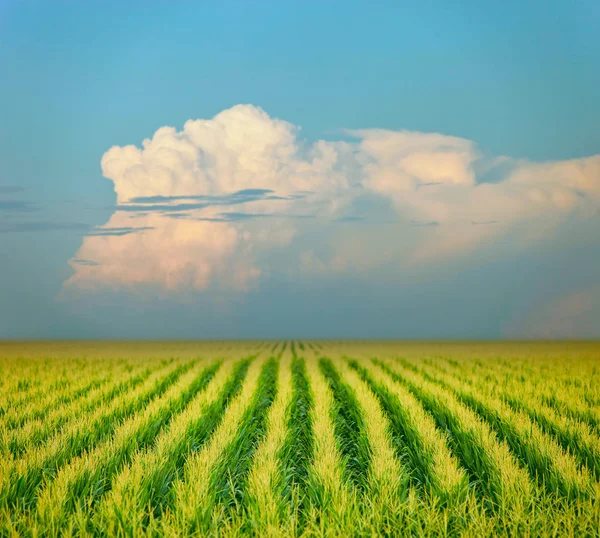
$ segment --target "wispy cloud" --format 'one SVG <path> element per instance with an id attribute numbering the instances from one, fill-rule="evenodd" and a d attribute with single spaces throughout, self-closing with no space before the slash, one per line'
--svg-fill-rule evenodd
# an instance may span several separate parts
<path id="1" fill-rule="evenodd" d="M 262 214 L 246 213 L 226 212 L 224 213 L 220 213 L 215 217 L 199 217 L 195 219 L 199 221 L 216 222 L 232 222 L 276 217 L 278 215 L 272 214 Z"/>
<path id="2" fill-rule="evenodd" d="M 97 262 L 92 260 L 80 259 L 76 258 L 71 260 L 71 263 L 74 264 L 84 266 L 88 266 L 93 267 L 101 265 Z"/>
<path id="3" fill-rule="evenodd" d="M 86 234 L 89 236 L 123 236 L 135 233 L 138 233 L 154 229 L 153 227 L 145 226 L 140 227 L 113 227 L 115 228 L 108 227 L 96 228 L 91 230 Z"/>
<path id="4" fill-rule="evenodd" d="M 248 201 L 260 199 L 268 199 L 273 191 L 270 189 L 244 189 L 230 194 L 222 195 L 196 195 L 174 196 L 159 196 L 161 195 L 136 197 L 128 200 L 129 203 L 144 204 L 151 204 L 165 202 L 170 202 L 182 200 L 203 200 L 216 205 L 230 205 L 238 203 L 244 203 Z"/>
<path id="5" fill-rule="evenodd" d="M 486 221 L 471 221 L 472 226 L 487 225 L 492 225 L 500 223 L 498 222 L 500 221 L 493 220 L 490 220 Z"/>
<path id="6" fill-rule="evenodd" d="M 331 219 L 335 222 L 346 223 L 358 222 L 362 222 L 366 219 L 364 217 L 356 216 L 346 216 L 344 217 L 337 218 L 335 219 Z"/>
<path id="7" fill-rule="evenodd" d="M 9 222 L 0 222 L 0 233 L 40 232 L 61 231 L 84 231 L 89 229 L 89 225 L 81 223 L 73 222 L 40 221 L 36 222 L 21 222 L 11 221 Z"/>
<path id="8" fill-rule="evenodd" d="M 37 210 L 36 206 L 32 203 L 24 200 L 20 200 L 0 199 L 0 212 L 16 212 L 20 213 L 27 212 L 32 212 Z"/>
<path id="9" fill-rule="evenodd" d="M 440 223 L 436 221 L 418 221 L 410 220 L 410 225 L 414 227 L 436 227 L 440 225 Z"/>
<path id="10" fill-rule="evenodd" d="M 124 204 L 119 204 L 114 207 L 114 210 L 130 212 L 178 212 L 193 211 L 222 206 L 233 206 L 262 201 L 281 201 L 300 200 L 312 194 L 305 192 L 292 193 L 287 196 L 279 196 L 269 189 L 245 189 L 230 194 L 214 195 L 199 195 L 163 196 L 159 195 L 138 197 L 134 197 Z"/>
<path id="11" fill-rule="evenodd" d="M 267 218 L 276 218 L 289 220 L 302 219 L 314 219 L 315 215 L 298 215 L 278 213 L 250 213 L 228 212 L 223 212 L 214 217 L 192 217 L 188 216 L 186 217 L 197 221 L 218 222 L 229 222 L 244 221 Z"/>
<path id="12" fill-rule="evenodd" d="M 12 185 L 0 185 L 0 194 L 10 194 L 22 192 L 26 190 L 24 187 Z"/>
<path id="13" fill-rule="evenodd" d="M 177 212 L 197 210 L 204 209 L 212 206 L 211 204 L 203 203 L 192 203 L 170 204 L 165 204 L 157 203 L 155 204 L 141 204 L 129 205 L 127 204 L 114 206 L 117 211 L 138 213 L 139 212 Z"/>

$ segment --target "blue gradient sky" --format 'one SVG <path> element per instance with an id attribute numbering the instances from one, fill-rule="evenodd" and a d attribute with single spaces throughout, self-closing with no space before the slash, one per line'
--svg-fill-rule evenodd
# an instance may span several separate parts
<path id="1" fill-rule="evenodd" d="M 353 141 L 346 129 L 379 129 L 441 134 L 471 141 L 486 158 L 510 157 L 510 166 L 591 158 L 600 154 L 600 5 L 597 1 L 417 2 L 343 2 L 35 1 L 0 0 L 0 337 L 350 337 L 600 337 L 600 213 L 597 168 L 585 165 L 590 190 L 583 193 L 567 214 L 560 202 L 560 224 L 544 226 L 543 239 L 516 244 L 543 217 L 556 221 L 554 206 L 542 215 L 528 209 L 503 233 L 416 268 L 404 263 L 404 252 L 429 242 L 429 234 L 443 233 L 444 223 L 417 198 L 405 209 L 403 194 L 380 188 L 370 197 L 359 195 L 368 183 L 357 186 L 345 213 L 323 209 L 332 194 L 281 211 L 315 216 L 315 223 L 293 224 L 293 239 L 268 246 L 252 243 L 252 267 L 261 271 L 244 289 L 226 284 L 177 285 L 176 291 L 155 281 L 132 285 L 103 281 L 91 291 L 63 293 L 85 237 L 97 227 L 115 228 L 115 183 L 103 176 L 101 157 L 113 146 L 139 145 L 164 125 L 181 130 L 188 119 L 208 119 L 238 104 L 250 104 L 301 128 L 296 137 L 303 143 Z M 353 242 L 358 250 L 342 271 L 331 252 Z M 249 218 L 251 224 L 232 224 L 228 230 L 260 237 L 264 220 Z M 364 256 L 381 259 L 358 271 L 361 245 L 370 245 Z M 420 225 L 391 229 L 388 220 L 404 219 Z M 298 269 L 299 259 L 314 258 L 312 273 Z M 488 202 L 493 216 L 502 202 L 493 196 Z M 434 219 L 438 231 L 419 226 Z M 147 221 L 131 219 L 137 229 Z M 229 268 L 234 258 L 219 259 Z M 156 194 L 178 195 L 173 189 Z M 451 193 L 452 200 L 468 195 Z"/>

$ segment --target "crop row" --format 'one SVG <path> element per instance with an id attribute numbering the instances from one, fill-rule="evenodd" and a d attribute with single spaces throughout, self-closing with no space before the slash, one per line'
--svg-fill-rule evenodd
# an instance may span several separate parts
<path id="1" fill-rule="evenodd" d="M 539 365 L 508 359 L 491 363 L 474 358 L 400 356 L 393 348 L 315 342 L 265 343 L 244 346 L 215 346 L 198 358 L 136 362 L 103 360 L 107 368 L 94 368 L 47 395 L 37 394 L 40 386 L 53 386 L 51 380 L 37 381 L 36 375 L 52 375 L 48 369 L 26 365 L 33 382 L 25 389 L 9 378 L 3 395 L 2 438 L 3 461 L 0 465 L 0 535 L 168 535 L 255 535 L 259 536 L 413 534 L 597 535 L 600 524 L 600 438 L 590 423 L 547 402 L 546 395 L 531 389 L 541 375 Z M 574 411 L 583 407 L 570 401 L 577 388 L 557 374 L 556 385 L 570 387 L 559 396 Z M 597 411 L 592 397 L 584 406 L 592 414 Z M 581 386 L 588 394 L 593 379 Z"/>

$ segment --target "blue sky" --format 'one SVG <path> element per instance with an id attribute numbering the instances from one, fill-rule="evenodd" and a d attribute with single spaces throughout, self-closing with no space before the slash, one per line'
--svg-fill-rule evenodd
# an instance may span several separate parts
<path id="1" fill-rule="evenodd" d="M 600 337 L 600 107 L 596 101 L 600 91 L 600 6 L 596 1 L 458 2 L 153 2 L 1 0 L 0 19 L 0 337 L 402 337 L 407 338 Z M 141 208 L 131 199 L 160 195 L 163 206 Z M 138 155 L 121 149 L 154 137 L 155 143 Z M 229 197 L 250 188 L 265 192 L 250 202 Z M 154 136 L 165 125 L 176 130 Z M 178 155 L 164 157 L 167 146 Z"/>

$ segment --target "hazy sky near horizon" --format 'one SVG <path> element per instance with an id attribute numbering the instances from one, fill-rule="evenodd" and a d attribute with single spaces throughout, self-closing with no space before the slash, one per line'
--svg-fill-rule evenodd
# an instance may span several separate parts
<path id="1" fill-rule="evenodd" d="M 0 0 L 0 338 L 343 338 L 600 338 L 600 5 L 597 1 L 417 2 L 311 1 L 255 2 Z"/>

